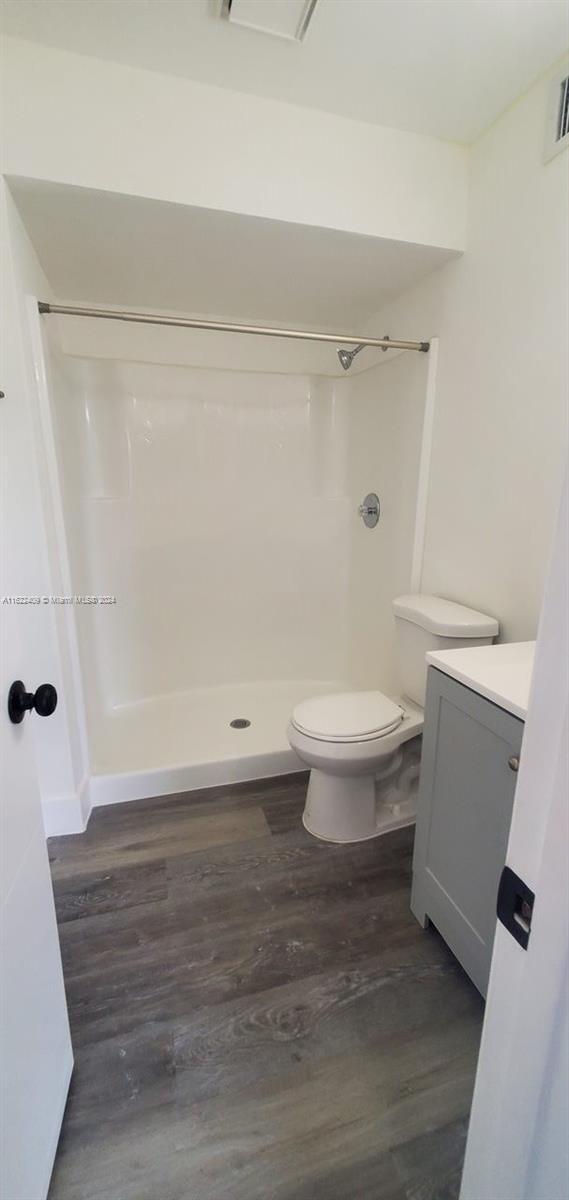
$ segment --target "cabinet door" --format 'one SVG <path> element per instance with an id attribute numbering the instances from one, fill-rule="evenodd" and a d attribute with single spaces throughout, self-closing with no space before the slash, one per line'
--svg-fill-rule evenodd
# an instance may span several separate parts
<path id="1" fill-rule="evenodd" d="M 519 756 L 523 731 L 523 722 L 433 667 L 429 667 L 418 812 L 413 869 L 412 911 L 424 926 L 431 920 L 484 996 L 486 992 L 496 921 L 496 901 L 499 880 L 505 861 L 516 779 L 508 760 Z"/>

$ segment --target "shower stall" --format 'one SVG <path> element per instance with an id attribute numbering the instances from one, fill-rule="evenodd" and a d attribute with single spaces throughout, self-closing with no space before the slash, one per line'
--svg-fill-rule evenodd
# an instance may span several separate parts
<path id="1" fill-rule="evenodd" d="M 393 596 L 410 590 L 421 503 L 419 477 L 425 470 L 424 422 L 429 360 L 426 343 L 401 343 L 397 354 L 388 338 L 369 338 L 370 352 L 349 372 L 357 338 L 345 339 L 349 349 L 325 333 L 316 348 L 300 341 L 289 356 L 264 354 L 261 369 L 225 351 L 232 327 L 221 323 L 169 319 L 151 328 L 141 313 L 120 324 L 43 305 L 42 339 L 89 745 L 92 803 L 99 804 L 276 774 L 301 768 L 285 737 L 291 708 L 306 696 L 364 686 L 397 694 L 391 603 Z M 376 492 L 382 512 L 376 528 L 367 528 L 358 510 L 364 496 Z M 219 365 L 204 365 L 197 338 L 220 338 Z M 283 330 L 247 331 L 283 337 Z"/>

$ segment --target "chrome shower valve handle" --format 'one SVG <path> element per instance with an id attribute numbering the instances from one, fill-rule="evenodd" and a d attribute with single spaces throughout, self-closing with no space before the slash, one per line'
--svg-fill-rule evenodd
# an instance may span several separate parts
<path id="1" fill-rule="evenodd" d="M 370 493 L 365 496 L 363 501 L 358 507 L 358 512 L 367 528 L 374 528 L 378 523 L 380 515 L 380 502 L 377 493 Z"/>

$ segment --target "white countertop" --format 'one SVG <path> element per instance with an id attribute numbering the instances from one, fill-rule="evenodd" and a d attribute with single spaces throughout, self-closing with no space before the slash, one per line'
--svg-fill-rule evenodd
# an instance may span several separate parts
<path id="1" fill-rule="evenodd" d="M 479 646 L 426 653 L 427 662 L 467 686 L 514 715 L 523 719 L 526 717 L 533 666 L 535 646 L 533 642 L 526 642 Z"/>

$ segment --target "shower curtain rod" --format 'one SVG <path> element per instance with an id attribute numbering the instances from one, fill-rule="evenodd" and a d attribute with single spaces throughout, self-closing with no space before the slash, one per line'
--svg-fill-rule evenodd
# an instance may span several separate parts
<path id="1" fill-rule="evenodd" d="M 55 304 L 39 301 L 38 306 L 40 314 L 55 314 L 98 318 L 144 324 L 155 324 L 182 328 L 197 329 L 324 342 L 376 347 L 384 350 L 392 349 L 428 352 L 431 343 L 391 339 L 387 336 L 382 338 L 360 337 L 349 335 L 232 323 L 195 318 L 176 317 L 157 314 L 147 314 L 124 310 L 113 310 Z"/>

